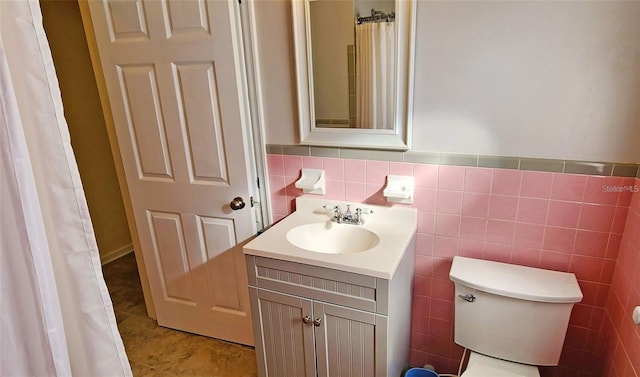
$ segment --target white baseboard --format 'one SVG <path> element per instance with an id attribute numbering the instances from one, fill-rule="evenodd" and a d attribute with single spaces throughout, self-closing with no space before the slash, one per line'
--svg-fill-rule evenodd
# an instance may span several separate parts
<path id="1" fill-rule="evenodd" d="M 101 265 L 105 265 L 126 255 L 133 252 L 133 244 L 128 244 L 124 246 L 115 250 L 109 252 L 105 254 L 101 254 L 100 257 L 101 261 Z"/>

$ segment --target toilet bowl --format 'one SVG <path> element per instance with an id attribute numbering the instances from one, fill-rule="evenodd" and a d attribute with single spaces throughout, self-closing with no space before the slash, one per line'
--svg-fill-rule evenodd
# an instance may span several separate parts
<path id="1" fill-rule="evenodd" d="M 467 367 L 464 373 L 459 377 L 540 377 L 538 368 L 534 366 L 516 363 L 503 360 L 483 355 L 475 352 L 471 352 L 469 358 Z"/>
<path id="2" fill-rule="evenodd" d="M 582 300 L 583 296 L 574 274 L 456 256 L 453 261 L 449 276 L 455 285 L 454 308 L 454 341 L 471 352 L 467 367 L 461 377 L 540 377 L 537 366 L 553 366 L 558 365 L 573 305 Z"/>

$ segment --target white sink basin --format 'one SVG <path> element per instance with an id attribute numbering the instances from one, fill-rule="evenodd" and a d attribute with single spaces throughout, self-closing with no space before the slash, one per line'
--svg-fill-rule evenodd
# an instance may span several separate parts
<path id="1" fill-rule="evenodd" d="M 291 262 L 333 269 L 385 279 L 391 279 L 407 250 L 415 251 L 415 234 L 417 227 L 417 209 L 401 206 L 388 206 L 363 203 L 336 201 L 310 195 L 296 198 L 295 205 L 296 211 L 278 222 L 242 247 L 245 255 Z M 364 225 L 340 224 L 332 222 L 333 211 L 326 209 L 327 204 L 346 208 L 347 204 L 352 208 L 367 208 L 374 211 L 364 215 Z"/>
<path id="2" fill-rule="evenodd" d="M 330 254 L 357 253 L 365 251 L 375 247 L 380 242 L 380 238 L 374 232 L 356 225 L 344 224 L 340 224 L 329 221 L 319 223 L 314 223 L 302 225 L 293 228 L 287 232 L 286 237 L 287 241 L 299 248 L 314 252 Z"/>

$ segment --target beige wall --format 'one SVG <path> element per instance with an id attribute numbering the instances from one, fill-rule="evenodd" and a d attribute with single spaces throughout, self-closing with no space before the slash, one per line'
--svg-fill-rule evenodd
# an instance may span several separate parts
<path id="1" fill-rule="evenodd" d="M 254 2 L 254 12 L 256 24 L 256 41 L 257 49 L 256 64 L 259 70 L 261 90 L 259 94 L 261 105 L 261 117 L 264 123 L 265 139 L 267 143 L 293 144 L 299 139 L 295 68 L 295 59 L 293 53 L 292 7 L 289 0 L 260 0 Z"/>
<path id="2" fill-rule="evenodd" d="M 419 151 L 622 162 L 640 162 L 640 42 L 640 1 L 585 2 L 418 1 L 412 150 Z M 263 47 L 263 92 L 268 94 L 267 102 L 282 110 L 295 106 L 296 94 L 290 83 L 295 83 L 290 22 L 270 22 L 267 14 L 277 14 L 276 19 L 290 17 L 288 0 L 259 2 L 262 9 L 270 9 L 265 14 L 257 13 L 261 37 L 277 50 L 277 57 Z M 265 112 L 266 140 L 272 144 L 295 144 L 298 140 L 296 112 Z M 279 76 L 279 82 L 266 76 Z"/>
<path id="3" fill-rule="evenodd" d="M 353 0 L 354 4 L 355 10 L 361 17 L 370 16 L 371 9 L 373 9 L 387 13 L 392 13 L 395 9 L 395 0 Z"/>
<path id="4" fill-rule="evenodd" d="M 482 154 L 496 154 L 586 160 L 590 159 L 610 161 L 640 161 L 640 67 L 640 2 L 555 2 L 432 2 L 419 4 L 418 40 L 414 114 L 415 136 L 415 149 L 447 152 L 451 150 Z"/>
<path id="5" fill-rule="evenodd" d="M 322 79 L 314 80 L 314 89 L 315 113 L 317 119 L 349 119 L 349 105 L 348 64 L 347 45 L 354 45 L 354 18 L 353 5 L 347 1 L 315 1 L 310 4 L 310 16 L 312 44 L 313 75 Z M 328 38 L 314 38 L 319 35 L 328 35 Z"/>
<path id="6" fill-rule="evenodd" d="M 78 165 L 86 196 L 100 253 L 102 259 L 108 258 L 110 254 L 131 250 L 131 240 L 111 153 L 85 36 L 77 1 L 71 0 L 42 0 L 41 5 L 45 29 L 49 41 L 62 94 L 66 120 L 69 126 L 72 144 Z"/>

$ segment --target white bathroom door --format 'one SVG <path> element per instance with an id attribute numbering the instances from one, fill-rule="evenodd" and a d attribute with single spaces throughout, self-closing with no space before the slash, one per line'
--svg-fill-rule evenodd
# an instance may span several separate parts
<path id="1" fill-rule="evenodd" d="M 171 0 L 92 0 L 88 2 L 135 219 L 159 325 L 245 344 L 253 344 L 245 263 L 239 243 L 256 234 L 255 216 L 251 207 L 252 186 L 246 98 L 238 5 L 237 1 Z M 247 206 L 233 211 L 229 204 L 235 197 L 242 197 Z"/>

